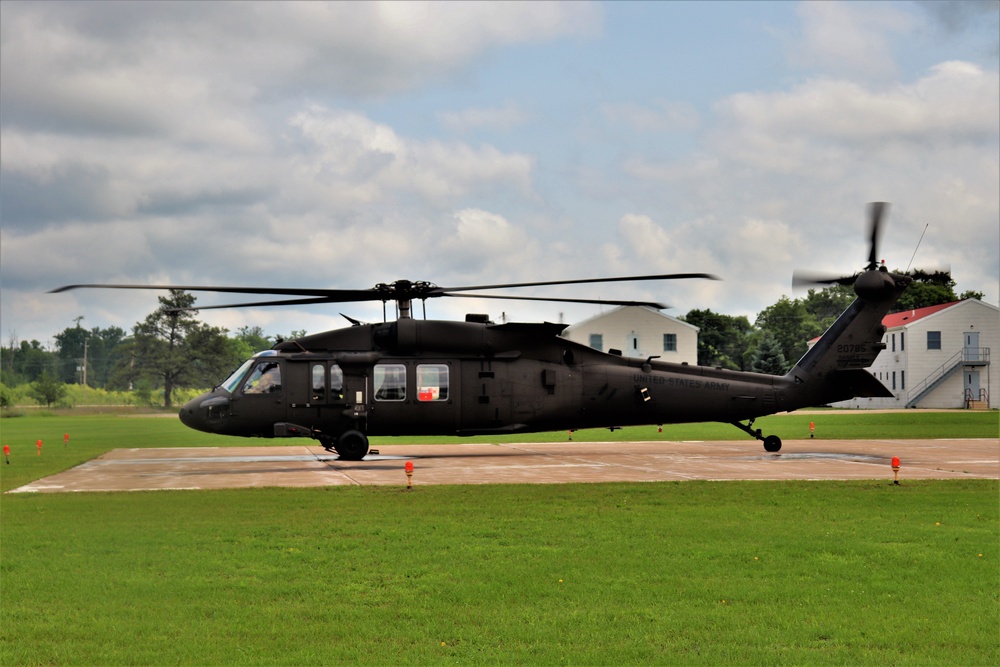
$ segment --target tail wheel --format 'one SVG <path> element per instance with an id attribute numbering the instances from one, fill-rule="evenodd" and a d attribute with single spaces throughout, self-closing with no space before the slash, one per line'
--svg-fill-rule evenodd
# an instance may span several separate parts
<path id="1" fill-rule="evenodd" d="M 774 435 L 769 435 L 763 439 L 764 448 L 768 452 L 776 452 L 780 451 L 782 444 L 781 440 L 778 436 Z"/>
<path id="2" fill-rule="evenodd" d="M 367 455 L 369 448 L 369 444 L 367 436 L 362 432 L 358 430 L 348 430 L 339 436 L 336 443 L 335 448 L 339 456 L 340 460 L 355 461 L 360 461 Z"/>

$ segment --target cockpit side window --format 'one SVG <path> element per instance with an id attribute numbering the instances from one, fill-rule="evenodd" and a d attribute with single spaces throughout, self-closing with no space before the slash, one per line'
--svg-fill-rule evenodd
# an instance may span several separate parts
<path id="1" fill-rule="evenodd" d="M 281 378 L 280 367 L 278 363 L 273 361 L 264 361 L 257 365 L 244 384 L 242 393 L 251 395 L 256 394 L 272 394 L 281 392 Z"/>

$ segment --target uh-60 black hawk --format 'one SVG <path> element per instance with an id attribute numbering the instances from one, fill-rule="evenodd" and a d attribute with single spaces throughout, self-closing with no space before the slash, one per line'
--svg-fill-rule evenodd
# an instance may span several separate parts
<path id="1" fill-rule="evenodd" d="M 756 417 L 858 397 L 891 397 L 891 393 L 866 370 L 884 347 L 882 320 L 911 279 L 888 271 L 876 261 L 880 221 L 886 205 L 871 204 L 869 262 L 863 271 L 845 278 L 809 277 L 799 282 L 853 285 L 857 298 L 787 374 L 780 376 L 671 363 L 601 352 L 559 336 L 566 325 L 547 323 L 492 323 L 484 316 L 468 316 L 464 322 L 413 319 L 411 312 L 413 301 L 439 297 L 499 298 L 665 307 L 658 303 L 477 294 L 501 288 L 712 277 L 705 274 L 678 274 L 453 287 L 401 280 L 363 290 L 124 285 L 72 285 L 55 292 L 87 286 L 279 295 L 298 298 L 205 307 L 209 308 L 379 301 L 396 303 L 398 319 L 375 324 L 362 324 L 283 341 L 249 359 L 214 389 L 186 403 L 179 417 L 189 427 L 211 433 L 250 437 L 309 437 L 344 460 L 361 460 L 369 451 L 369 436 L 511 434 L 544 431 L 710 421 L 728 422 L 761 441 L 768 453 L 780 450 L 781 438 L 751 427 Z"/>

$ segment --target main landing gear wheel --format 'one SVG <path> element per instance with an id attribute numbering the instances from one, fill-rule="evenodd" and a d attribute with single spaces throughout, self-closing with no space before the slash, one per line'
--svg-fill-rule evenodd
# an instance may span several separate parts
<path id="1" fill-rule="evenodd" d="M 369 450 L 369 442 L 367 436 L 362 432 L 358 430 L 348 430 L 339 436 L 335 445 L 335 449 L 339 455 L 340 460 L 351 461 L 360 461 L 366 456 Z"/>
<path id="2" fill-rule="evenodd" d="M 774 435 L 770 435 L 765 437 L 763 441 L 764 447 L 767 452 L 776 452 L 780 451 L 782 444 L 781 440 L 778 436 Z"/>

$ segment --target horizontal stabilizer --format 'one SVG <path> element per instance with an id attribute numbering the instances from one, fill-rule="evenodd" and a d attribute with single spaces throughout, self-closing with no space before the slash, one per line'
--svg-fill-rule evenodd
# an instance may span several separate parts
<path id="1" fill-rule="evenodd" d="M 866 370 L 862 369 L 837 370 L 831 374 L 829 380 L 834 386 L 834 390 L 839 394 L 844 396 L 843 400 L 856 397 L 875 397 L 894 398 L 893 393 L 874 376 Z"/>

